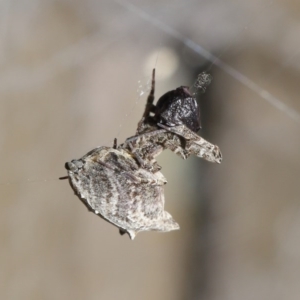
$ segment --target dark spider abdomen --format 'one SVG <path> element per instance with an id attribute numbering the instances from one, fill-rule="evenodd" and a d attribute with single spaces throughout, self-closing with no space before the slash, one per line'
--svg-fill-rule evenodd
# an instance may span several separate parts
<path id="1" fill-rule="evenodd" d="M 200 128 L 200 114 L 197 102 L 190 92 L 188 87 L 182 86 L 174 90 L 170 91 L 165 94 L 161 96 L 156 105 L 154 118 L 157 123 L 161 123 L 168 126 L 184 125 L 196 133 Z"/>

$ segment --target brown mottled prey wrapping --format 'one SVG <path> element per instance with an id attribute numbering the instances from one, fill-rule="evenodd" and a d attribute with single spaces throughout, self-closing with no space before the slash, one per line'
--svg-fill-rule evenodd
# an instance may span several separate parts
<path id="1" fill-rule="evenodd" d="M 153 173 L 140 167 L 132 155 L 125 150 L 106 147 L 100 147 L 95 149 L 80 159 L 72 162 L 68 163 L 69 172 L 69 180 L 75 192 L 86 205 L 92 211 L 129 234 L 130 238 L 133 239 L 137 232 L 146 230 L 167 231 L 179 229 L 179 225 L 174 220 L 168 212 L 164 211 L 164 186 L 166 180 L 160 171 Z"/>
<path id="2" fill-rule="evenodd" d="M 200 127 L 200 116 L 196 100 L 190 93 L 187 87 L 180 87 L 163 95 L 158 101 L 157 106 L 152 105 L 154 101 L 155 73 L 153 69 L 152 86 L 143 116 L 138 126 L 136 135 L 127 139 L 124 143 L 118 146 L 115 141 L 114 147 L 99 147 L 89 152 L 81 158 L 65 164 L 70 184 L 77 195 L 88 209 L 119 228 L 121 234 L 127 233 L 132 240 L 139 231 L 157 231 L 164 232 L 179 229 L 179 225 L 174 220 L 170 214 L 164 210 L 164 185 L 168 182 L 160 171 L 160 167 L 155 159 L 163 150 L 168 149 L 185 159 L 192 154 L 212 162 L 221 163 L 222 156 L 218 147 L 206 141 L 195 133 Z M 211 79 L 208 74 L 204 74 L 201 78 L 203 83 L 200 88 L 204 89 Z"/>

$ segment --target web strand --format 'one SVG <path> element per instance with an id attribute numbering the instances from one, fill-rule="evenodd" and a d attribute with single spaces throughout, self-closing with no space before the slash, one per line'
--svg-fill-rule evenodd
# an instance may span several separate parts
<path id="1" fill-rule="evenodd" d="M 10 186 L 26 184 L 43 183 L 47 183 L 53 181 L 60 181 L 59 177 L 55 178 L 51 178 L 37 179 L 27 179 L 19 181 L 9 181 L 5 183 L 0 183 L 0 186 Z"/>
<path id="2" fill-rule="evenodd" d="M 281 100 L 270 93 L 266 90 L 261 87 L 248 77 L 226 63 L 216 56 L 211 53 L 195 42 L 188 38 L 183 35 L 167 24 L 157 19 L 151 15 L 142 10 L 133 4 L 126 1 L 114 0 L 117 3 L 129 11 L 130 11 L 167 34 L 178 40 L 188 48 L 192 50 L 196 53 L 200 55 L 218 67 L 229 75 L 236 80 L 254 92 L 271 105 L 298 123 L 300 123 L 300 114 L 295 110 L 287 105 Z"/>
<path id="3" fill-rule="evenodd" d="M 261 16 L 264 15 L 265 15 L 267 8 L 269 8 L 275 2 L 272 0 L 268 2 L 258 10 L 258 12 L 254 17 L 252 14 L 252 17 L 250 21 L 245 25 L 243 27 L 236 35 L 235 38 L 230 41 L 227 46 L 225 46 L 221 52 L 216 56 L 216 59 L 219 59 L 232 48 L 235 43 L 238 39 L 244 32 L 246 30 L 253 24 L 257 21 L 258 21 Z M 210 65 L 206 71 L 208 72 L 215 64 L 215 59 Z"/>

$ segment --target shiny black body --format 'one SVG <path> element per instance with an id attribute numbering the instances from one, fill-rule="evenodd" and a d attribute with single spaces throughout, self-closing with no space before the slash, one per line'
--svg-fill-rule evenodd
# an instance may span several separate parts
<path id="1" fill-rule="evenodd" d="M 159 98 L 155 108 L 155 114 L 154 118 L 156 123 L 160 123 L 171 127 L 179 125 L 184 125 L 196 133 L 200 128 L 200 114 L 197 102 L 190 92 L 188 87 L 182 86 L 174 90 L 168 92 Z"/>

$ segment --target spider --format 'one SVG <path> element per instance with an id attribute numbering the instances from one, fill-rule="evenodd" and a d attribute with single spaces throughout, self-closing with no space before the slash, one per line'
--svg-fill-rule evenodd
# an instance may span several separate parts
<path id="1" fill-rule="evenodd" d="M 127 149 L 133 153 L 139 162 L 141 167 L 145 168 L 153 172 L 161 169 L 154 158 L 167 148 L 186 160 L 192 154 L 211 162 L 221 163 L 222 159 L 222 155 L 218 146 L 212 144 L 196 134 L 200 127 L 200 116 L 197 101 L 190 92 L 188 87 L 182 86 L 163 95 L 158 101 L 156 106 L 152 103 L 154 102 L 155 80 L 155 70 L 153 70 L 152 77 L 152 85 L 143 116 L 138 125 L 136 135 L 127 139 L 124 144 L 121 144 L 117 149 Z M 203 89 L 210 83 L 211 79 L 206 73 L 201 73 L 198 77 L 198 88 Z"/>
<path id="2" fill-rule="evenodd" d="M 155 70 L 153 70 L 151 90 L 148 97 L 144 113 L 137 127 L 136 135 L 127 139 L 123 144 L 117 146 L 116 138 L 113 147 L 99 147 L 92 150 L 78 160 L 73 160 L 64 164 L 68 172 L 67 177 L 73 190 L 88 209 L 119 228 L 120 234 L 128 233 L 130 238 L 134 239 L 137 233 L 143 231 L 159 231 L 164 232 L 179 229 L 178 225 L 169 213 L 164 210 L 164 185 L 168 182 L 161 172 L 161 168 L 155 159 L 163 150 L 169 149 L 185 159 L 192 154 L 212 162 L 220 163 L 222 159 L 221 153 L 218 147 L 211 144 L 196 134 L 200 126 L 200 117 L 196 100 L 189 91 L 188 87 L 180 87 L 163 95 L 158 101 L 156 106 L 154 105 L 155 77 Z M 201 85 L 205 89 L 205 82 Z"/>

